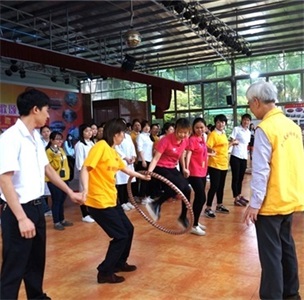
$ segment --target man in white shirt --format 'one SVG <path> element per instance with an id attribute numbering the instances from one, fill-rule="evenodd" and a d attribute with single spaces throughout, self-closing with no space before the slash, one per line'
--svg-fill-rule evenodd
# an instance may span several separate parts
<path id="1" fill-rule="evenodd" d="M 59 188 L 65 192 L 74 203 L 82 203 L 82 195 L 74 192 L 65 184 L 56 172 L 49 164 L 39 133 L 34 129 L 44 125 L 49 117 L 49 96 L 35 89 L 29 89 L 17 97 L 17 105 L 20 116 L 15 125 L 6 130 L 0 139 L 0 189 L 2 193 L 2 197 L 5 202 L 2 214 L 2 232 L 3 254 L 1 273 L 1 286 L 0 299 L 17 299 L 21 283 L 23 279 L 28 299 L 52 299 L 43 292 L 43 279 L 45 266 L 46 240 L 46 226 L 43 208 L 41 204 L 41 198 L 44 194 L 45 175 Z"/>

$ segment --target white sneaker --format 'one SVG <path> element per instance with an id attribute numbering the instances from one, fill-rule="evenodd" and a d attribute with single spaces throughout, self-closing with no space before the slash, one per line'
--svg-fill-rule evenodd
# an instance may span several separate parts
<path id="1" fill-rule="evenodd" d="M 90 215 L 86 215 L 88 216 L 82 218 L 83 223 L 84 222 L 91 223 L 95 222 L 95 221 Z"/>
<path id="2" fill-rule="evenodd" d="M 198 225 L 201 229 L 205 231 L 207 228 L 205 225 L 198 223 Z"/>
<path id="3" fill-rule="evenodd" d="M 142 200 L 142 204 L 146 205 L 146 204 L 154 202 L 153 201 L 153 199 L 149 196 L 147 197 L 146 197 Z"/>
<path id="4" fill-rule="evenodd" d="M 44 216 L 52 216 L 52 211 L 50 210 L 46 212 L 45 211 Z"/>
<path id="5" fill-rule="evenodd" d="M 196 227 L 192 227 L 190 232 L 193 234 L 201 236 L 203 236 L 207 233 L 205 231 L 200 228 L 200 226 L 194 226 Z"/>
<path id="6" fill-rule="evenodd" d="M 124 211 L 128 211 L 132 209 L 126 204 L 128 203 L 124 203 L 121 205 Z"/>
<path id="7" fill-rule="evenodd" d="M 131 204 L 133 203 L 128 202 L 126 204 L 130 209 L 134 209 L 136 207 Z"/>

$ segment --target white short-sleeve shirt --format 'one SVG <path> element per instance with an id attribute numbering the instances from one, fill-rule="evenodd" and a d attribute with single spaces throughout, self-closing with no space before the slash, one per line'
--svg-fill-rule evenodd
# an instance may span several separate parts
<path id="1" fill-rule="evenodd" d="M 33 129 L 32 136 L 22 121 L 19 118 L 15 124 L 4 132 L 0 137 L 0 175 L 9 172 L 14 172 L 12 179 L 14 186 L 19 198 L 19 202 L 23 204 L 44 195 L 45 171 L 45 167 L 49 162 L 39 133 Z M 6 200 L 4 195 L 2 195 L 2 199 Z"/>
<path id="2" fill-rule="evenodd" d="M 251 134 L 248 128 L 245 128 L 241 126 L 237 126 L 236 128 L 235 126 L 231 134 L 231 137 L 239 141 L 239 144 L 232 147 L 232 150 L 231 155 L 235 156 L 241 159 L 247 159 L 248 155 L 248 145 L 250 141 Z"/>

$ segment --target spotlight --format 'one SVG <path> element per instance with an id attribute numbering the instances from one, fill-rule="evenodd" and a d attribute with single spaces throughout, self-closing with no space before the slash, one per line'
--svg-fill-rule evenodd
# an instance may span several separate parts
<path id="1" fill-rule="evenodd" d="M 174 10 L 179 14 L 180 14 L 184 11 L 186 4 L 185 6 L 184 2 L 178 2 L 178 3 L 174 5 Z"/>
<path id="2" fill-rule="evenodd" d="M 201 19 L 196 13 L 191 19 L 191 22 L 195 25 L 199 23 Z"/>
<path id="3" fill-rule="evenodd" d="M 53 82 L 57 82 L 57 77 L 54 75 L 50 77 L 51 81 Z"/>
<path id="4" fill-rule="evenodd" d="M 122 63 L 122 68 L 127 71 L 132 71 L 134 69 L 136 62 L 136 58 L 127 54 L 126 54 L 124 59 Z"/>
<path id="5" fill-rule="evenodd" d="M 188 20 L 190 20 L 193 15 L 192 11 L 188 9 L 188 10 L 185 11 L 183 15 L 184 18 Z"/>
<path id="6" fill-rule="evenodd" d="M 20 69 L 19 68 L 16 64 L 12 64 L 10 67 L 10 70 L 15 73 L 16 72 Z"/>
<path id="7" fill-rule="evenodd" d="M 60 72 L 66 72 L 66 69 L 64 67 L 60 67 Z"/>
<path id="8" fill-rule="evenodd" d="M 213 34 L 214 37 L 218 37 L 223 33 L 222 28 L 217 27 L 214 31 Z"/>
<path id="9" fill-rule="evenodd" d="M 8 70 L 5 70 L 5 74 L 8 76 L 12 76 L 12 71 L 10 69 L 6 69 Z"/>
<path id="10" fill-rule="evenodd" d="M 207 24 L 205 20 L 201 20 L 199 24 L 198 25 L 199 28 L 203 30 L 206 29 Z"/>
<path id="11" fill-rule="evenodd" d="M 64 77 L 64 82 L 65 84 L 69 84 L 70 83 L 70 79 L 68 75 L 67 77 Z"/>
<path id="12" fill-rule="evenodd" d="M 213 34 L 216 30 L 217 29 L 215 25 L 210 22 L 208 26 L 207 27 L 207 31 L 211 34 Z"/>
<path id="13" fill-rule="evenodd" d="M 25 78 L 26 77 L 26 73 L 24 69 L 22 68 L 19 70 L 20 78 Z"/>

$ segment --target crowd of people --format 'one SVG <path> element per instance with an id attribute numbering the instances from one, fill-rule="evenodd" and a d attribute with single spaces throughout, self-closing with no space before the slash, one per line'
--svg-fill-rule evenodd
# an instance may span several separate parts
<path id="1" fill-rule="evenodd" d="M 111 239 L 105 258 L 98 265 L 97 283 L 121 283 L 125 277 L 114 274 L 121 271 L 131 272 L 136 270 L 136 266 L 127 262 L 131 250 L 134 228 L 126 213 L 135 207 L 130 203 L 127 191 L 128 177 L 132 177 L 132 192 L 137 202 L 143 204 L 155 222 L 161 218 L 161 206 L 170 199 L 179 199 L 177 193 L 170 187 L 150 177 L 149 172 L 154 172 L 170 180 L 184 195 L 193 207 L 194 221 L 189 233 L 200 236 L 206 235 L 207 227 L 199 221 L 204 207 L 204 216 L 214 220 L 217 213 L 229 214 L 229 210 L 224 204 L 224 191 L 227 172 L 230 166 L 232 175 L 231 186 L 234 205 L 246 207 L 244 222 L 255 224 L 262 271 L 260 294 L 261 299 L 297 299 L 299 287 L 297 260 L 291 230 L 293 213 L 304 209 L 302 176 L 301 165 L 304 160 L 301 130 L 275 106 L 276 90 L 270 83 L 261 82 L 251 85 L 246 94 L 250 109 L 257 119 L 263 120 L 256 129 L 252 126 L 250 113 L 242 115 L 240 125 L 233 128 L 232 134 L 228 138 L 225 131 L 228 119 L 224 114 L 215 115 L 213 125 L 206 125 L 204 118 L 198 117 L 191 124 L 187 118 L 180 118 L 174 123 L 165 123 L 162 132 L 159 124 L 150 124 L 148 120 L 134 120 L 129 124 L 123 118 L 112 119 L 99 126 L 94 123 L 80 125 L 78 140 L 69 133 L 65 139 L 60 131 L 53 131 L 47 126 L 49 97 L 36 89 L 27 90 L 16 99 L 20 117 L 14 126 L 1 135 L 0 144 L 3 154 L 0 158 L 0 189 L 4 203 L 2 218 L 3 257 L 1 273 L 1 299 L 16 299 L 23 279 L 28 299 L 50 299 L 42 290 L 45 256 L 46 216 L 52 216 L 55 230 L 61 231 L 74 224 L 64 217 L 64 201 L 68 197 L 80 206 L 81 221 L 89 223 L 97 223 Z M 252 194 L 250 200 L 241 191 L 248 158 L 252 159 Z M 190 227 L 185 203 L 181 200 L 181 210 L 176 221 L 184 228 Z M 68 183 L 75 178 L 79 180 L 79 192 L 73 192 Z M 206 192 L 207 174 L 210 178 L 209 188 Z M 145 176 L 139 171 L 148 171 Z M 35 128 L 40 127 L 40 135 Z"/>

